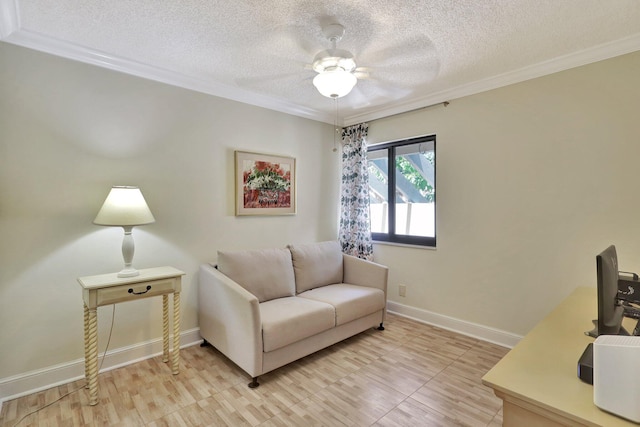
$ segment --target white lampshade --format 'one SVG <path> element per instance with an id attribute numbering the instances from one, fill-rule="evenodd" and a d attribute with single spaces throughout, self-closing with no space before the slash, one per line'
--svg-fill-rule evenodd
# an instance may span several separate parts
<path id="1" fill-rule="evenodd" d="M 111 190 L 93 222 L 95 224 L 109 226 L 132 226 L 148 224 L 155 222 L 155 219 L 148 206 L 139 188 L 131 186 L 114 186 Z"/>
<path id="2" fill-rule="evenodd" d="M 336 68 L 336 69 L 324 71 L 315 76 L 313 80 L 313 84 L 322 95 L 332 98 L 338 98 L 347 95 L 353 88 L 357 82 L 357 78 L 352 73 L 340 68 Z"/>

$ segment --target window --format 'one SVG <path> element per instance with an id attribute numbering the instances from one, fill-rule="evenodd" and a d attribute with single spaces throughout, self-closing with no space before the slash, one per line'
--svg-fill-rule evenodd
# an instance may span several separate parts
<path id="1" fill-rule="evenodd" d="M 435 212 L 435 147 L 436 139 L 434 135 L 375 145 L 368 148 L 369 189 L 371 212 L 371 228 L 373 240 L 436 247 Z"/>

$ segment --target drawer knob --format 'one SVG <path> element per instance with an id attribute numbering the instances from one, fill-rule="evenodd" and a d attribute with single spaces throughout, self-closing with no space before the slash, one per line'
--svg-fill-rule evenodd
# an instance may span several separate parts
<path id="1" fill-rule="evenodd" d="M 131 287 L 128 291 L 128 293 L 133 293 L 131 294 L 139 295 L 147 293 L 151 288 L 151 285 L 147 285 L 146 288 L 146 290 L 139 292 L 135 292 Z"/>

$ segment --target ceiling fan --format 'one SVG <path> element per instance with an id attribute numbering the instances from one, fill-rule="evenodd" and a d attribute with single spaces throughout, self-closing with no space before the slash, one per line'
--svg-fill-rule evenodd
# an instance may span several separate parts
<path id="1" fill-rule="evenodd" d="M 353 110 L 368 106 L 379 100 L 400 99 L 410 93 L 412 84 L 427 82 L 438 73 L 439 63 L 433 43 L 423 34 L 415 34 L 395 40 L 391 37 L 382 37 L 369 28 L 359 29 L 350 41 L 357 46 L 358 64 L 351 51 L 338 48 L 340 42 L 345 43 L 345 27 L 334 18 L 328 18 L 320 28 L 311 28 L 307 25 L 286 25 L 269 34 L 269 38 L 264 41 L 265 48 L 260 50 L 270 56 L 262 61 L 266 74 L 260 75 L 233 76 L 238 85 L 255 89 L 264 93 L 277 95 L 284 93 L 302 97 L 310 96 L 308 104 L 321 109 L 337 108 L 338 103 L 318 104 L 313 96 L 318 93 L 333 100 L 344 99 L 340 104 Z M 326 40 L 329 48 L 319 51 L 318 38 Z M 315 94 L 305 91 L 310 87 Z M 304 86 L 305 92 L 299 92 Z M 287 55 L 280 54 L 288 51 Z"/>
<path id="2" fill-rule="evenodd" d="M 353 88 L 356 84 L 358 80 L 354 72 L 356 71 L 356 63 L 352 54 L 348 51 L 341 49 L 337 49 L 336 44 L 341 40 L 344 35 L 345 30 L 343 26 L 336 23 L 327 25 L 322 29 L 323 33 L 332 44 L 332 48 L 319 52 L 315 57 L 312 66 L 313 70 L 318 73 L 313 80 L 313 84 L 322 95 L 332 98 L 338 98 L 347 95 Z"/>

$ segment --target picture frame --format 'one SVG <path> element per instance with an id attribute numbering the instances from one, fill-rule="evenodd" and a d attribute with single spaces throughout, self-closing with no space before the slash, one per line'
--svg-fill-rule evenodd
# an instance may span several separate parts
<path id="1" fill-rule="evenodd" d="M 292 215 L 296 213 L 296 159 L 291 157 L 240 151 L 235 151 L 235 176 L 236 216 L 251 215 Z"/>

